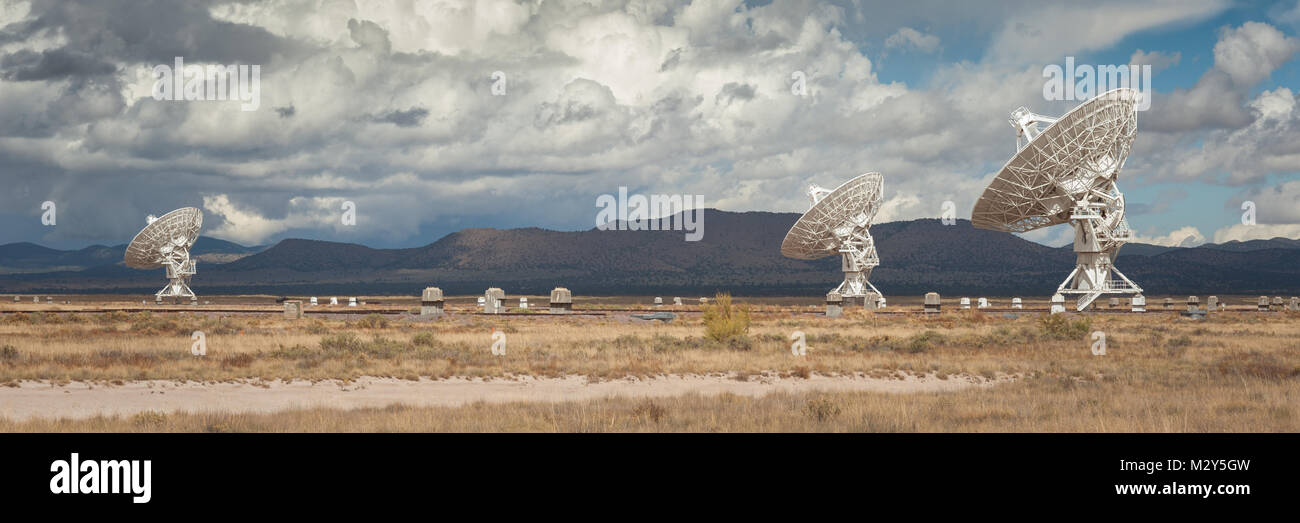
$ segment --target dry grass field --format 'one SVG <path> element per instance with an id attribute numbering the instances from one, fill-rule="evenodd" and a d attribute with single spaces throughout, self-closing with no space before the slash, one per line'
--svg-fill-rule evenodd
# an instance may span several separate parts
<path id="1" fill-rule="evenodd" d="M 367 376 L 407 380 L 460 378 L 581 377 L 592 382 L 664 376 L 724 376 L 732 380 L 800 380 L 813 376 L 999 380 L 997 385 L 946 392 L 897 393 L 801 391 L 752 396 L 693 394 L 655 398 L 611 398 L 553 402 L 473 403 L 459 407 L 313 408 L 272 412 L 147 412 L 126 416 L 0 420 L 1 431 L 961 431 L 1299 431 L 1300 420 L 1300 313 L 1225 312 L 1194 321 L 1174 313 L 1049 315 L 1033 312 L 946 311 L 940 314 L 878 314 L 856 309 L 837 319 L 764 303 L 748 306 L 752 322 L 746 334 L 721 341 L 705 337 L 704 314 L 683 314 L 671 323 L 634 319 L 624 312 L 597 316 L 501 316 L 453 314 L 432 321 L 409 315 L 354 314 L 287 320 L 276 314 L 109 312 L 85 314 L 36 311 L 0 314 L 0 384 L 12 388 L 38 381 L 57 387 L 75 382 L 110 388 L 140 380 L 261 383 L 294 380 L 346 382 Z M 205 332 L 207 355 L 191 356 L 192 332 Z M 805 333 L 807 356 L 790 354 L 792 332 Z M 493 330 L 506 334 L 506 354 L 492 355 Z M 1105 332 L 1106 355 L 1093 355 L 1092 332 Z"/>

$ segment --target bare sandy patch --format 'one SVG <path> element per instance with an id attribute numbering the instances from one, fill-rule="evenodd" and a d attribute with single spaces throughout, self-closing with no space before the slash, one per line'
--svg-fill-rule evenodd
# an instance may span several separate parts
<path id="1" fill-rule="evenodd" d="M 77 381 L 61 385 L 27 380 L 16 387 L 0 387 L 0 417 L 18 421 L 39 418 L 83 419 L 100 415 L 131 415 L 146 411 L 173 412 L 221 412 L 262 413 L 318 407 L 348 409 L 404 404 L 414 406 L 459 406 L 480 401 L 489 403 L 582 401 L 610 397 L 655 398 L 689 394 L 714 395 L 727 393 L 757 398 L 775 392 L 799 393 L 816 391 L 837 392 L 863 391 L 895 393 L 944 392 L 991 386 L 1012 378 L 988 379 L 976 376 L 950 376 L 946 377 L 906 375 L 890 378 L 855 376 L 764 377 L 741 381 L 729 376 L 672 376 L 590 382 L 586 377 L 542 378 L 524 376 L 502 379 L 457 378 L 408 380 L 369 377 L 347 382 L 332 380 L 313 382 L 304 380 L 267 382 L 203 383 L 156 380 L 127 382 L 121 385 L 104 386 Z"/>

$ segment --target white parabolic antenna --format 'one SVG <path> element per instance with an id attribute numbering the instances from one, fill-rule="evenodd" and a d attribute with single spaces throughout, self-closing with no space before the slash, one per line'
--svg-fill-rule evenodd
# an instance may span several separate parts
<path id="1" fill-rule="evenodd" d="M 845 280 L 830 292 L 838 292 L 845 300 L 866 298 L 868 291 L 874 292 L 877 300 L 883 299 L 882 295 L 868 280 L 871 270 L 879 264 L 874 242 L 868 231 L 872 219 L 878 211 L 882 200 L 883 178 L 880 173 L 872 172 L 855 177 L 832 191 L 813 185 L 807 193 L 814 204 L 792 227 L 782 242 L 781 251 L 784 256 L 808 261 L 840 253 Z"/>
<path id="2" fill-rule="evenodd" d="M 1133 89 L 1123 88 L 1106 92 L 1081 104 L 1058 119 L 1035 114 L 1022 107 L 1013 112 L 1009 123 L 1017 129 L 1017 151 L 986 189 L 974 207 L 971 220 L 975 227 L 1008 232 L 1023 232 L 1069 222 L 1075 231 L 1074 250 L 1077 254 L 1077 267 L 1058 288 L 1057 293 L 1079 295 L 1075 310 L 1082 311 L 1102 294 L 1139 294 L 1143 290 L 1112 266 L 1121 246 L 1132 238 L 1126 219 L 1124 196 L 1117 188 L 1116 181 L 1136 136 L 1136 104 L 1139 93 Z"/>
<path id="3" fill-rule="evenodd" d="M 146 227 L 136 235 L 126 249 L 124 260 L 128 267 L 140 269 L 151 269 L 165 267 L 170 283 L 155 294 L 158 301 L 165 297 L 189 297 L 192 301 L 196 298 L 188 284 L 196 269 L 195 261 L 189 257 L 189 250 L 197 240 L 202 223 L 202 212 L 196 208 L 188 207 L 175 210 L 159 218 L 149 216 Z"/>

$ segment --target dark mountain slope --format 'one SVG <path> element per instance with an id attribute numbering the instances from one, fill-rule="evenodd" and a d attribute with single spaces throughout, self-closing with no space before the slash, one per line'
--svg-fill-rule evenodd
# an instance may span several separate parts
<path id="1" fill-rule="evenodd" d="M 292 239 L 229 263 L 201 263 L 193 286 L 201 293 L 413 293 L 432 284 L 454 294 L 479 293 L 494 285 L 513 293 L 544 293 L 554 286 L 566 286 L 580 294 L 707 294 L 720 289 L 748 295 L 822 295 L 842 279 L 838 255 L 811 261 L 788 259 L 780 254 L 780 242 L 799 214 L 758 212 L 738 213 L 706 210 L 701 242 L 687 242 L 684 231 L 555 231 L 540 229 L 466 229 L 419 248 L 375 249 L 355 244 Z M 948 295 L 1049 295 L 1074 266 L 1075 255 L 1069 247 L 1051 248 L 1009 234 L 976 229 L 965 219 L 948 226 L 932 219 L 877 224 L 871 228 L 881 260 L 871 279 L 887 296 L 938 291 Z M 1169 248 L 1141 245 L 1128 245 L 1116 265 L 1152 294 L 1300 293 L 1300 242 L 1272 240 L 1191 248 Z M 152 292 L 163 284 L 162 270 L 138 271 L 111 264 L 78 271 L 0 275 L 0 289 L 9 292 Z M 30 257 L 61 255 L 33 244 L 1 246 Z"/>

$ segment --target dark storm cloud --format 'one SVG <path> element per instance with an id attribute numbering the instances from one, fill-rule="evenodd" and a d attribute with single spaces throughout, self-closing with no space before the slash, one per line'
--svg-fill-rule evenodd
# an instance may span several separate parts
<path id="1" fill-rule="evenodd" d="M 746 101 L 751 100 L 755 97 L 756 91 L 756 87 L 752 85 L 733 82 L 731 82 L 724 85 L 718 94 L 716 100 L 721 101 L 725 100 L 729 102 L 733 102 L 737 100 Z"/>
<path id="2" fill-rule="evenodd" d="M 24 38 L 32 37 L 43 31 L 61 29 L 68 41 L 64 49 L 70 52 L 90 53 L 107 60 L 126 62 L 171 63 L 174 57 L 183 55 L 187 60 L 220 63 L 272 64 L 276 58 L 299 56 L 309 48 L 302 44 L 280 38 L 261 28 L 215 20 L 209 12 L 210 6 L 219 2 L 203 0 L 36 0 L 32 6 L 32 21 L 14 29 L 16 34 Z"/>
<path id="3" fill-rule="evenodd" d="M 364 48 L 370 48 L 385 54 L 391 52 L 391 43 L 389 39 L 388 33 L 377 24 L 371 21 L 352 19 L 348 21 L 348 27 L 352 40 Z"/>
<path id="4" fill-rule="evenodd" d="M 669 54 L 660 67 L 660 72 L 665 72 L 671 69 L 679 63 L 681 56 L 682 48 L 674 48 Z"/>
<path id="5" fill-rule="evenodd" d="M 23 49 L 0 58 L 0 78 L 10 81 L 39 81 L 64 78 L 108 75 L 116 71 L 116 65 L 78 51 L 63 48 L 38 52 Z"/>
<path id="6" fill-rule="evenodd" d="M 378 123 L 390 123 L 400 127 L 414 127 L 419 125 L 429 114 L 428 108 L 414 107 L 406 110 L 395 110 L 371 116 L 371 120 Z"/>

